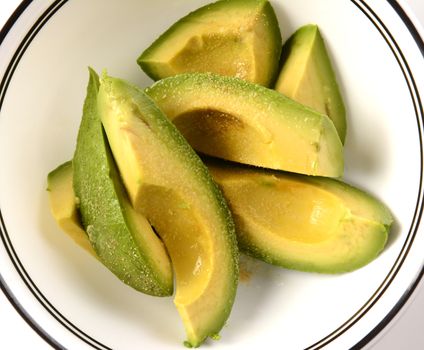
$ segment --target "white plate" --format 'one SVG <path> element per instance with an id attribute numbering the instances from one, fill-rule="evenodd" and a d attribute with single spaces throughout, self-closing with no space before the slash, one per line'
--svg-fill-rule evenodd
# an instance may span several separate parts
<path id="1" fill-rule="evenodd" d="M 23 3 L 11 22 L 2 30 L 0 52 L 0 191 L 0 285 L 27 321 L 54 347 L 76 349 L 181 349 L 184 331 L 170 298 L 154 298 L 135 292 L 121 283 L 101 265 L 76 246 L 58 229 L 49 212 L 45 188 L 47 173 L 58 164 L 72 157 L 86 86 L 88 65 L 147 87 L 151 82 L 136 65 L 135 60 L 144 48 L 173 22 L 205 1 L 191 0 L 166 1 L 41 0 Z M 251 280 L 241 283 L 231 316 L 219 342 L 207 342 L 218 349 L 256 349 L 260 347 L 292 349 L 336 349 L 359 348 L 370 341 L 394 316 L 406 301 L 423 274 L 424 235 L 420 223 L 422 212 L 422 137 L 423 111 L 421 97 L 424 87 L 423 45 L 411 23 L 397 4 L 378 0 L 312 0 L 282 1 L 272 0 L 285 39 L 300 25 L 313 22 L 320 26 L 336 68 L 347 106 L 349 127 L 346 146 L 346 180 L 372 193 L 388 205 L 396 219 L 387 248 L 374 262 L 356 272 L 335 276 L 302 273 L 280 269 L 250 260 Z"/>

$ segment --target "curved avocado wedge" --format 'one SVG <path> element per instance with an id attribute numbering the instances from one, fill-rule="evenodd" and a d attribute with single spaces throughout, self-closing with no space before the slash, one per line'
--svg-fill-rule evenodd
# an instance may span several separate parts
<path id="1" fill-rule="evenodd" d="M 73 179 L 72 162 L 68 161 L 50 172 L 47 178 L 47 190 L 49 194 L 49 201 L 52 214 L 61 229 L 69 235 L 78 245 L 91 254 L 96 258 L 96 254 L 89 241 L 88 237 L 81 224 L 77 208 L 73 186 Z"/>
<path id="2" fill-rule="evenodd" d="M 90 242 L 101 262 L 121 280 L 132 287 L 147 294 L 159 296 L 167 296 L 173 293 L 173 277 L 170 261 L 162 242 L 158 238 L 145 218 L 136 212 L 131 206 L 115 165 L 107 142 L 97 110 L 97 96 L 99 84 L 97 74 L 90 69 L 90 78 L 87 90 L 87 95 L 84 105 L 83 114 L 78 136 L 76 149 L 73 161 L 73 185 L 80 211 L 83 226 L 88 235 Z"/>
<path id="3" fill-rule="evenodd" d="M 144 215 L 163 240 L 171 258 L 176 278 L 176 293 L 174 302 L 185 326 L 188 340 L 187 344 L 195 347 L 201 344 L 208 336 L 215 337 L 228 318 L 235 296 L 238 278 L 238 250 L 234 230 L 233 222 L 226 203 L 203 163 L 175 127 L 144 92 L 120 79 L 103 76 L 98 94 L 98 106 L 102 121 L 113 153 L 134 208 Z"/>
<path id="4" fill-rule="evenodd" d="M 343 148 L 334 125 L 328 117 L 318 113 L 296 102 L 273 90 L 235 78 L 206 73 L 180 75 L 164 79 L 156 83 L 145 91 L 173 122 L 195 150 L 208 155 L 245 164 L 311 175 L 338 177 L 343 175 Z"/>
<path id="5" fill-rule="evenodd" d="M 278 69 L 282 43 L 278 22 L 273 9 L 269 2 L 265 0 L 222 0 L 200 8 L 184 17 L 174 24 L 165 32 L 147 49 L 140 56 L 137 61 L 140 66 L 152 79 L 156 80 L 186 72 L 212 72 L 223 75 L 234 76 L 256 83 L 267 86 L 274 82 Z"/>
<path id="6" fill-rule="evenodd" d="M 307 176 L 238 166 L 209 159 L 206 163 L 214 179 L 223 191 L 234 217 L 240 249 L 248 254 L 275 265 L 298 270 L 325 273 L 340 273 L 354 270 L 365 265 L 374 259 L 384 248 L 393 219 L 388 209 L 380 202 L 368 194 L 351 186 L 334 179 Z"/>
<path id="7" fill-rule="evenodd" d="M 333 122 L 343 144 L 346 136 L 346 113 L 342 96 L 339 89 L 334 71 L 322 37 L 317 25 L 310 24 L 299 28 L 289 39 L 283 46 L 282 58 L 283 64 L 275 86 L 276 90 L 295 100 L 312 108 L 321 113 L 328 115 Z"/>

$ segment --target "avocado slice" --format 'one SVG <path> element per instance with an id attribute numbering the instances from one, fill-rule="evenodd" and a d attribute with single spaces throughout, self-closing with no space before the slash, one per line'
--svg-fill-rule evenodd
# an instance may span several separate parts
<path id="1" fill-rule="evenodd" d="M 96 257 L 96 255 L 81 224 L 73 189 L 73 179 L 72 162 L 68 161 L 50 172 L 47 178 L 49 201 L 52 214 L 61 229 L 65 232 L 81 247 L 91 254 Z"/>
<path id="2" fill-rule="evenodd" d="M 312 175 L 339 177 L 343 175 L 343 148 L 334 126 L 329 118 L 298 103 L 273 90 L 232 77 L 225 77 L 209 73 L 194 73 L 170 77 L 157 82 L 145 91 L 177 127 L 195 150 L 208 155 L 245 164 Z"/>
<path id="3" fill-rule="evenodd" d="M 265 0 L 221 0 L 198 9 L 179 20 L 166 31 L 148 48 L 141 54 L 137 61 L 140 66 L 152 79 L 156 80 L 186 72 L 213 72 L 218 74 L 236 77 L 267 86 L 274 82 L 277 73 L 282 45 L 282 41 L 278 22 L 273 9 L 269 2 Z"/>
<path id="4" fill-rule="evenodd" d="M 104 75 L 101 80 L 98 98 L 98 109 L 113 153 L 134 208 L 144 214 L 163 240 L 169 252 L 176 276 L 176 293 L 174 302 L 185 326 L 188 340 L 187 344 L 195 347 L 201 344 L 208 336 L 215 337 L 229 316 L 235 296 L 238 279 L 238 251 L 232 219 L 226 203 L 203 163 L 175 127 L 144 92 L 122 80 Z"/>
<path id="5" fill-rule="evenodd" d="M 121 280 L 135 289 L 150 295 L 163 296 L 171 295 L 173 291 L 173 276 L 170 261 L 162 242 L 154 232 L 144 216 L 137 213 L 131 206 L 115 165 L 105 136 L 97 109 L 97 95 L 99 86 L 98 75 L 90 69 L 90 76 L 81 124 L 79 130 L 76 149 L 73 161 L 73 183 L 75 194 L 78 199 L 83 226 L 95 251 L 101 262 Z"/>
<path id="6" fill-rule="evenodd" d="M 338 180 L 321 177 L 314 177 L 240 166 L 209 159 L 206 163 L 213 177 L 224 193 L 233 215 L 240 249 L 250 255 L 272 264 L 292 269 L 324 273 L 340 273 L 354 270 L 365 265 L 374 259 L 384 248 L 393 219 L 389 211 L 381 202 L 364 192 Z"/>
<path id="7" fill-rule="evenodd" d="M 275 86 L 276 90 L 295 100 L 312 108 L 321 113 L 328 115 L 333 122 L 337 130 L 342 143 L 344 143 L 346 134 L 346 111 L 333 68 L 323 39 L 317 25 L 311 24 L 299 28 L 289 39 L 283 46 L 282 59 L 282 68 Z"/>

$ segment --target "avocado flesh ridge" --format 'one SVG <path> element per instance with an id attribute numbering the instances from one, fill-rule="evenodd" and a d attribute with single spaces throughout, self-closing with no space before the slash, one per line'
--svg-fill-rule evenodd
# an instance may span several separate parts
<path id="1" fill-rule="evenodd" d="M 176 276 L 176 293 L 174 301 L 185 326 L 189 343 L 193 346 L 197 346 L 208 336 L 212 336 L 218 333 L 228 317 L 234 300 L 238 276 L 238 256 L 232 220 L 224 200 L 201 161 L 174 127 L 154 104 L 152 100 L 140 90 L 118 79 L 104 76 L 99 93 L 99 109 L 110 144 L 131 200 L 135 208 L 149 220 L 164 242 L 169 252 Z"/>
<path id="2" fill-rule="evenodd" d="M 356 188 L 341 181 L 336 181 L 332 179 L 328 179 L 323 177 L 308 177 L 309 182 L 318 188 L 331 193 L 339 198 L 350 211 L 353 216 L 362 218 L 372 222 L 380 223 L 389 229 L 393 221 L 393 217 L 390 211 L 382 202 L 370 195 L 363 192 L 363 191 Z"/>
<path id="3" fill-rule="evenodd" d="M 86 233 L 82 227 L 80 220 L 73 189 L 73 179 L 72 162 L 68 161 L 55 169 L 49 173 L 47 181 L 48 183 L 49 201 L 52 214 L 61 229 L 71 237 L 75 243 L 95 257 L 97 256 L 89 241 Z"/>
<path id="4" fill-rule="evenodd" d="M 221 163 L 208 159 L 206 163 L 212 175 L 224 193 L 234 217 L 240 250 L 269 263 L 293 269 L 325 273 L 337 273 L 350 271 L 363 266 L 374 259 L 384 247 L 392 220 L 390 213 L 383 204 L 367 194 L 337 180 L 317 177 L 310 177 L 280 172 L 265 171 Z"/>
<path id="5" fill-rule="evenodd" d="M 287 96 L 320 112 L 329 116 L 335 125 L 342 143 L 344 143 L 346 132 L 346 113 L 343 101 L 332 66 L 329 56 L 322 37 L 316 25 L 308 25 L 302 27 L 294 33 L 284 45 L 282 55 L 283 65 L 276 84 L 275 89 Z"/>
<path id="6" fill-rule="evenodd" d="M 165 76 L 170 76 L 185 72 L 211 71 L 221 75 L 232 76 L 254 82 L 256 81 L 264 83 L 262 77 L 257 77 L 261 72 L 256 69 L 254 52 L 253 51 L 253 35 L 249 33 L 243 37 L 236 33 L 229 31 L 224 33 L 212 34 L 208 33 L 190 38 L 185 47 L 169 61 L 169 73 Z M 222 53 L 225 52 L 225 57 Z"/>
<path id="7" fill-rule="evenodd" d="M 80 210 L 83 226 L 95 251 L 101 262 L 123 282 L 144 293 L 159 296 L 172 295 L 172 272 L 170 262 L 163 244 L 155 234 L 146 220 L 142 215 L 137 214 L 131 206 L 121 182 L 104 134 L 97 110 L 97 95 L 99 84 L 97 74 L 90 69 L 90 77 L 80 129 L 78 134 L 77 145 L 73 162 L 73 182 L 75 194 L 80 204 Z"/>
<path id="8" fill-rule="evenodd" d="M 179 20 L 157 39 L 149 48 L 144 51 L 137 61 L 144 71 L 155 80 L 186 72 L 212 72 L 223 75 L 233 76 L 266 86 L 272 83 L 277 73 L 279 57 L 281 50 L 281 36 L 277 20 L 271 5 L 266 1 L 222 1 L 202 7 Z"/>
<path id="9" fill-rule="evenodd" d="M 312 175 L 339 177 L 343 174 L 343 148 L 333 124 L 329 118 L 297 103 L 277 92 L 236 78 L 220 76 L 208 73 L 196 73 L 194 74 L 184 74 L 164 79 L 156 83 L 146 91 L 181 132 L 193 148 L 199 152 L 216 157 L 251 165 Z"/>

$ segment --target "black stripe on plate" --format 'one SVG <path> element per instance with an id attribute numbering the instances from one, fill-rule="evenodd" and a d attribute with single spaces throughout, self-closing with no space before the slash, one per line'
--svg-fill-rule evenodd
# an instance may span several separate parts
<path id="1" fill-rule="evenodd" d="M 4 39 L 10 30 L 21 15 L 30 4 L 33 0 L 23 0 L 9 18 L 2 28 L 1 27 L 0 36 L 0 45 L 1 45 Z"/>
<path id="2" fill-rule="evenodd" d="M 415 27 L 413 23 L 399 3 L 395 0 L 387 0 L 388 2 L 393 8 L 397 13 L 407 27 L 422 54 L 424 57 L 424 44 L 423 40 Z"/>
<path id="3" fill-rule="evenodd" d="M 31 328 L 44 340 L 51 346 L 56 349 L 65 350 L 63 347 L 37 324 L 26 311 L 16 298 L 14 297 L 12 293 L 0 274 L 0 288 L 3 292 L 8 300 L 12 305 L 18 313 Z"/>
<path id="4" fill-rule="evenodd" d="M 308 347 L 307 350 L 320 349 L 325 346 L 345 332 L 361 319 L 383 295 L 396 276 L 404 262 L 409 252 L 418 230 L 419 223 L 421 219 L 423 210 L 423 166 L 422 162 L 423 156 L 422 131 L 423 108 L 418 90 L 410 68 L 398 44 L 386 26 L 373 10 L 362 0 L 351 0 L 354 5 L 370 20 L 386 42 L 393 54 L 399 66 L 406 81 L 413 105 L 417 121 L 420 146 L 420 180 L 414 216 L 404 244 L 394 264 L 380 285 L 368 301 L 353 315 L 342 325 L 334 331 L 319 341 Z M 359 349 L 365 345 L 375 337 L 393 318 L 405 303 L 416 287 L 419 283 L 424 272 L 423 266 L 420 272 L 415 280 L 399 301 L 377 326 L 353 347 L 353 349 Z M 423 50 L 422 42 L 420 39 L 417 43 L 421 51 Z"/>
<path id="5" fill-rule="evenodd" d="M 41 292 L 26 271 L 15 250 L 10 239 L 2 214 L 0 209 L 0 230 L 2 241 L 11 260 L 17 271 L 28 288 L 34 296 L 55 319 L 73 334 L 94 348 L 100 350 L 110 350 L 110 348 L 96 340 L 84 332 L 62 315 L 47 299 Z M 16 68 L 25 52 L 37 34 L 50 19 L 68 0 L 55 0 L 48 8 L 37 20 L 26 35 L 15 52 L 6 70 L 0 85 L 0 111 L 4 100 L 7 90 Z M 10 290 L 1 278 L 0 280 L 1 288 L 9 300 L 26 322 L 51 345 L 59 350 L 64 348 L 42 329 L 26 312 L 16 300 Z M 30 3 L 21 4 L 22 8 L 17 10 L 21 14 Z M 8 27 L 2 34 L 7 35 L 11 27 Z M 3 36 L 0 41 L 3 41 Z"/>
<path id="6" fill-rule="evenodd" d="M 417 276 L 414 282 L 380 323 L 363 338 L 359 343 L 355 345 L 354 350 L 359 350 L 367 344 L 386 327 L 406 303 L 409 299 L 423 278 L 424 274 L 424 266 Z M 398 2 L 393 0 L 387 0 L 402 20 L 408 29 L 422 54 L 424 57 L 424 44 L 423 40 L 412 22 Z M 423 108 L 420 101 L 418 101 L 418 105 L 420 108 L 420 115 L 423 116 Z M 417 88 L 413 80 L 415 90 L 417 90 Z M 421 133 L 420 135 L 420 142 L 421 140 Z M 381 24 L 386 28 L 383 23 Z"/>

